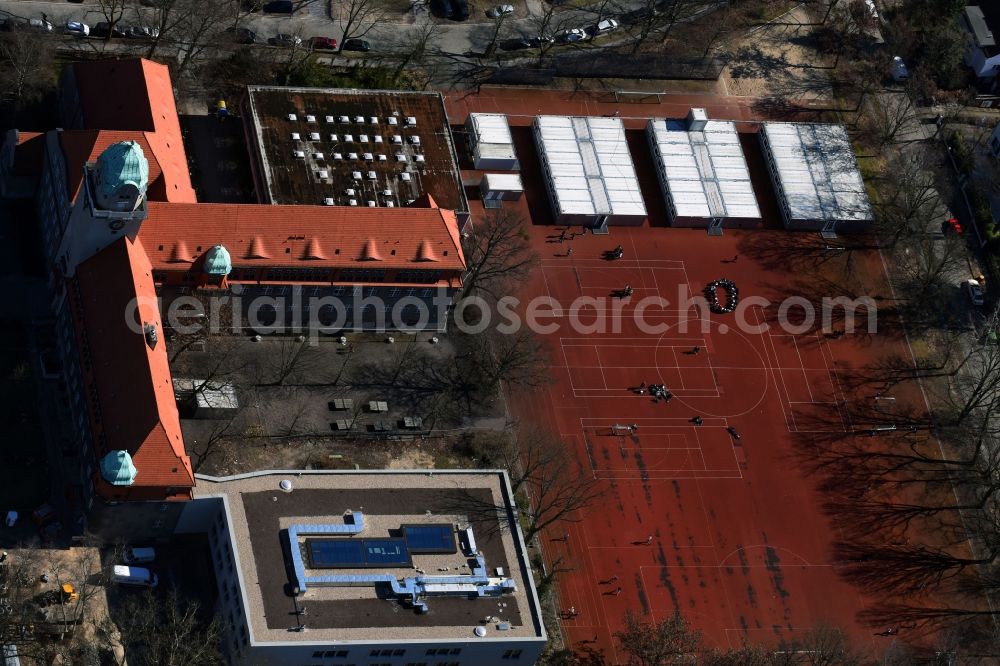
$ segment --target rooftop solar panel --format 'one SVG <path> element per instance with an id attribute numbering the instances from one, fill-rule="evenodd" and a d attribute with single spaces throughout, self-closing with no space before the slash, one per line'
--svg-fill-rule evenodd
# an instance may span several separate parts
<path id="1" fill-rule="evenodd" d="M 366 539 L 329 538 L 325 539 L 307 539 L 305 544 L 310 568 L 368 568 L 391 567 L 409 567 L 412 563 L 405 541 L 401 539 Z"/>
<path id="2" fill-rule="evenodd" d="M 425 525 L 403 525 L 402 529 L 409 551 L 418 554 L 451 554 L 457 551 L 454 535 L 454 530 L 451 524 L 429 524 Z"/>

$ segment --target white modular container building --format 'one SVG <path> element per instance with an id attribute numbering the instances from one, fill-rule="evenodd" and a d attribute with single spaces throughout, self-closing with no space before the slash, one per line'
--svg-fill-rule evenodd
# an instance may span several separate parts
<path id="1" fill-rule="evenodd" d="M 556 224 L 580 224 L 593 227 L 602 227 L 606 225 L 640 225 L 647 213 L 628 147 L 622 122 L 619 118 L 590 117 L 539 116 L 533 122 L 534 135 Z"/>
<path id="2" fill-rule="evenodd" d="M 844 127 L 840 125 L 789 123 L 764 123 L 759 133 L 762 146 L 784 220 L 786 229 L 822 230 L 825 234 L 840 231 L 863 231 L 869 229 L 873 220 L 873 213 L 849 138 Z"/>
<path id="3" fill-rule="evenodd" d="M 691 227 L 756 226 L 761 217 L 737 131 L 734 122 L 709 120 L 693 125 L 690 115 L 688 121 L 650 120 L 647 125 L 647 136 L 667 210 L 671 225 Z"/>
<path id="4" fill-rule="evenodd" d="M 506 115 L 500 114 L 470 113 L 466 125 L 470 146 L 472 161 L 475 169 L 516 170 L 520 169 Z"/>

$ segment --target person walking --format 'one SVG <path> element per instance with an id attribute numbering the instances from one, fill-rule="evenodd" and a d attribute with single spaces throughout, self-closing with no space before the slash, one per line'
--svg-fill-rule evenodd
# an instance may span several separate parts
<path id="1" fill-rule="evenodd" d="M 617 587 L 614 593 L 615 596 L 619 596 L 622 592 L 622 587 Z"/>
<path id="2" fill-rule="evenodd" d="M 567 251 L 566 256 L 568 257 L 572 256 L 573 252 L 573 248 L 571 247 L 567 249 Z"/>
<path id="3" fill-rule="evenodd" d="M 646 541 L 647 546 L 648 545 L 651 544 L 654 538 L 654 536 L 653 535 L 649 535 Z"/>

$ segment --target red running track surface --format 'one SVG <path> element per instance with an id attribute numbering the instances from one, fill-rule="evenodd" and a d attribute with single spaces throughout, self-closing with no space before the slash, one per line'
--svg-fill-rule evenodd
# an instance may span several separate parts
<path id="1" fill-rule="evenodd" d="M 839 577 L 831 560 L 832 527 L 820 508 L 820 497 L 794 449 L 794 438 L 809 432 L 854 429 L 840 403 L 845 399 L 842 374 L 889 354 L 910 354 L 904 339 L 890 335 L 830 337 L 814 330 L 794 335 L 773 327 L 765 332 L 740 331 L 734 314 L 711 315 L 706 329 L 677 311 L 678 292 L 699 294 L 708 282 L 725 276 L 736 281 L 743 301 L 755 296 L 771 300 L 775 307 L 750 307 L 747 324 L 761 323 L 790 294 L 824 297 L 818 287 L 826 281 L 879 298 L 891 298 L 881 257 L 876 251 L 819 262 L 813 269 L 779 255 L 774 245 L 796 243 L 795 236 L 779 230 L 727 231 L 723 237 L 708 238 L 704 230 L 616 227 L 609 236 L 579 235 L 560 243 L 560 227 L 533 227 L 530 232 L 542 262 L 521 292 L 522 299 L 550 296 L 565 306 L 581 295 L 603 300 L 627 283 L 633 287 L 620 333 L 571 331 L 569 316 L 553 318 L 560 330 L 543 335 L 552 355 L 550 387 L 514 397 L 511 407 L 518 418 L 550 426 L 608 494 L 574 523 L 559 526 L 542 540 L 548 562 L 559 556 L 572 571 L 559 577 L 560 604 L 579 613 L 562 623 L 571 648 L 601 651 L 609 663 L 624 663 L 613 636 L 628 608 L 661 619 L 679 610 L 715 646 L 737 646 L 746 641 L 775 644 L 822 624 L 845 628 L 859 643 L 885 641 L 855 619 L 865 602 L 860 591 Z M 649 309 L 648 322 L 661 324 L 659 331 L 639 331 L 629 317 L 639 299 L 653 294 L 669 299 L 671 306 Z M 642 383 L 664 383 L 675 396 L 668 405 L 628 390 Z M 621 244 L 625 253 L 621 261 L 606 261 L 601 254 Z M 611 434 L 612 424 L 638 424 L 636 432 Z M 737 442 L 726 431 L 731 425 L 742 435 Z M 700 427 L 688 421 L 697 414 L 704 419 Z"/>

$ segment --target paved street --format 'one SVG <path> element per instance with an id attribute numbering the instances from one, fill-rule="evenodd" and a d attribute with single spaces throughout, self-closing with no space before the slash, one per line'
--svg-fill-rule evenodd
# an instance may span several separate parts
<path id="1" fill-rule="evenodd" d="M 282 33 L 299 35 L 304 39 L 314 36 L 325 36 L 341 40 L 343 36 L 342 25 L 328 17 L 326 1 L 308 6 L 293 16 L 252 14 L 241 23 L 256 32 L 263 39 Z M 81 21 L 91 26 L 106 20 L 97 3 L 74 4 L 63 2 L 36 0 L 0 0 L 0 16 L 7 15 L 28 19 L 41 17 L 44 12 L 57 29 L 69 20 Z M 473 17 L 469 22 L 443 22 L 439 24 L 439 33 L 434 47 L 447 54 L 465 54 L 482 48 L 490 41 L 494 28 L 493 22 L 482 17 Z M 399 21 L 383 20 L 364 37 L 374 44 L 375 52 L 387 52 L 403 42 L 424 23 L 432 20 L 424 6 L 417 6 L 413 14 L 397 15 Z M 510 18 L 504 22 L 502 35 L 537 34 L 536 18 L 544 12 L 541 0 L 526 0 L 527 18 Z M 568 10 L 559 14 L 559 22 L 582 27 L 593 21 L 592 15 L 584 11 Z M 123 23 L 139 23 L 137 16 L 142 16 L 149 25 L 155 24 L 153 8 L 135 7 L 127 10 Z"/>

